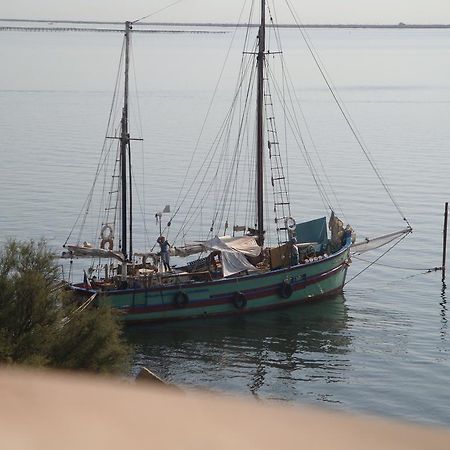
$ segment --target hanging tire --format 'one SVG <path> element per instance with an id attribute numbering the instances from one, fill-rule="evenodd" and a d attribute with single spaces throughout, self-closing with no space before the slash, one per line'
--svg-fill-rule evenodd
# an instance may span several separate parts
<path id="1" fill-rule="evenodd" d="M 113 249 L 114 242 L 112 238 L 107 238 L 109 239 L 102 239 L 100 244 L 100 248 L 103 249 L 110 251 L 114 250 Z"/>
<path id="2" fill-rule="evenodd" d="M 174 297 L 174 303 L 177 307 L 181 308 L 186 306 L 189 302 L 189 298 L 186 292 L 182 291 L 180 291 L 176 293 Z"/>
<path id="3" fill-rule="evenodd" d="M 286 281 L 283 281 L 280 287 L 279 292 L 281 296 L 282 297 L 286 299 L 290 297 L 291 296 L 293 292 L 293 288 L 291 283 L 285 280 Z"/>
<path id="4" fill-rule="evenodd" d="M 247 299 L 244 293 L 240 292 L 236 292 L 234 296 L 233 301 L 234 306 L 238 309 L 242 309 L 246 307 L 247 303 Z"/>
<path id="5" fill-rule="evenodd" d="M 102 240 L 106 240 L 111 239 L 114 237 L 114 232 L 113 228 L 110 224 L 106 224 L 102 227 L 101 231 L 100 236 Z"/>

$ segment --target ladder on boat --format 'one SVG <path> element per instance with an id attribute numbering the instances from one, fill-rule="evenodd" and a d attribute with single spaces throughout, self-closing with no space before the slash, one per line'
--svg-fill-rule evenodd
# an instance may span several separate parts
<path id="1" fill-rule="evenodd" d="M 270 165 L 270 170 L 271 182 L 273 193 L 273 201 L 278 245 L 286 244 L 289 240 L 289 233 L 288 222 L 291 217 L 291 210 L 286 178 L 284 170 L 277 130 L 275 121 L 273 103 L 269 83 L 267 78 L 265 78 L 266 86 L 264 96 L 264 103 L 266 114 L 266 121 L 267 141 Z"/>

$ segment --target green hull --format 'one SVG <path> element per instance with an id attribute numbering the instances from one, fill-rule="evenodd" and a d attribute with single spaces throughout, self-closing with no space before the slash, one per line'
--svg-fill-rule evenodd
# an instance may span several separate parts
<path id="1" fill-rule="evenodd" d="M 346 246 L 337 253 L 318 261 L 293 267 L 264 273 L 211 281 L 174 284 L 143 289 L 129 289 L 98 292 L 98 304 L 106 304 L 119 311 L 126 322 L 132 323 L 192 319 L 204 317 L 233 315 L 286 307 L 315 300 L 325 296 L 341 292 L 344 284 L 349 261 L 349 246 Z M 90 294 L 94 291 L 78 287 L 74 289 Z"/>

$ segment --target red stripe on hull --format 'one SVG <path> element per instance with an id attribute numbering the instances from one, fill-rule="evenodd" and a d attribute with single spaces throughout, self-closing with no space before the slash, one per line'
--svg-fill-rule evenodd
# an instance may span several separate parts
<path id="1" fill-rule="evenodd" d="M 183 307 L 184 310 L 200 308 L 211 306 L 215 306 L 224 305 L 232 303 L 235 293 L 234 291 L 233 293 L 224 295 L 212 300 L 198 301 L 191 303 L 189 303 Z M 345 270 L 346 264 L 344 263 L 329 271 L 316 276 L 312 277 L 305 282 L 301 282 L 296 285 L 293 283 L 293 293 L 301 290 L 310 285 L 326 279 L 338 273 L 342 270 Z M 241 291 L 246 297 L 247 301 L 257 300 L 264 297 L 276 294 L 279 292 L 280 285 L 279 285 L 245 291 Z M 146 313 L 167 311 L 179 309 L 176 305 L 172 304 L 162 305 L 135 307 L 126 308 L 126 312 L 129 314 L 142 314 Z M 286 306 L 286 302 L 281 304 L 274 304 L 275 307 Z M 300 300 L 292 301 L 292 305 L 295 302 L 304 302 L 305 298 Z M 251 311 L 257 310 L 257 308 L 252 308 Z M 208 316 L 213 316 L 213 314 L 208 314 Z M 174 291 L 175 294 L 180 291 Z M 338 289 L 342 290 L 342 287 Z"/>
<path id="2" fill-rule="evenodd" d="M 135 325 L 149 323 L 160 323 L 177 321 L 201 319 L 210 318 L 216 318 L 227 317 L 258 312 L 264 312 L 276 310 L 307 303 L 311 303 L 325 299 L 342 293 L 343 289 L 344 288 L 340 287 L 336 289 L 320 295 L 309 298 L 305 298 L 298 300 L 291 301 L 287 304 L 285 303 L 281 303 L 263 306 L 250 309 L 244 309 L 220 313 L 208 313 L 205 317 L 199 316 L 175 317 L 165 318 L 128 320 L 124 323 L 127 325 Z"/>

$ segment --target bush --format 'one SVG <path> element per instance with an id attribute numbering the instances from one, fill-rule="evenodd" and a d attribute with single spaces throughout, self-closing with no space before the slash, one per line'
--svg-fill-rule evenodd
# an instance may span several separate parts
<path id="1" fill-rule="evenodd" d="M 75 369 L 106 373 L 120 373 L 125 371 L 129 362 L 130 349 L 122 339 L 121 327 L 117 319 L 108 308 L 89 308 L 75 312 L 76 306 L 69 291 L 64 288 L 55 256 L 48 248 L 45 241 L 20 242 L 12 240 L 7 243 L 0 253 L 0 363 Z"/>

